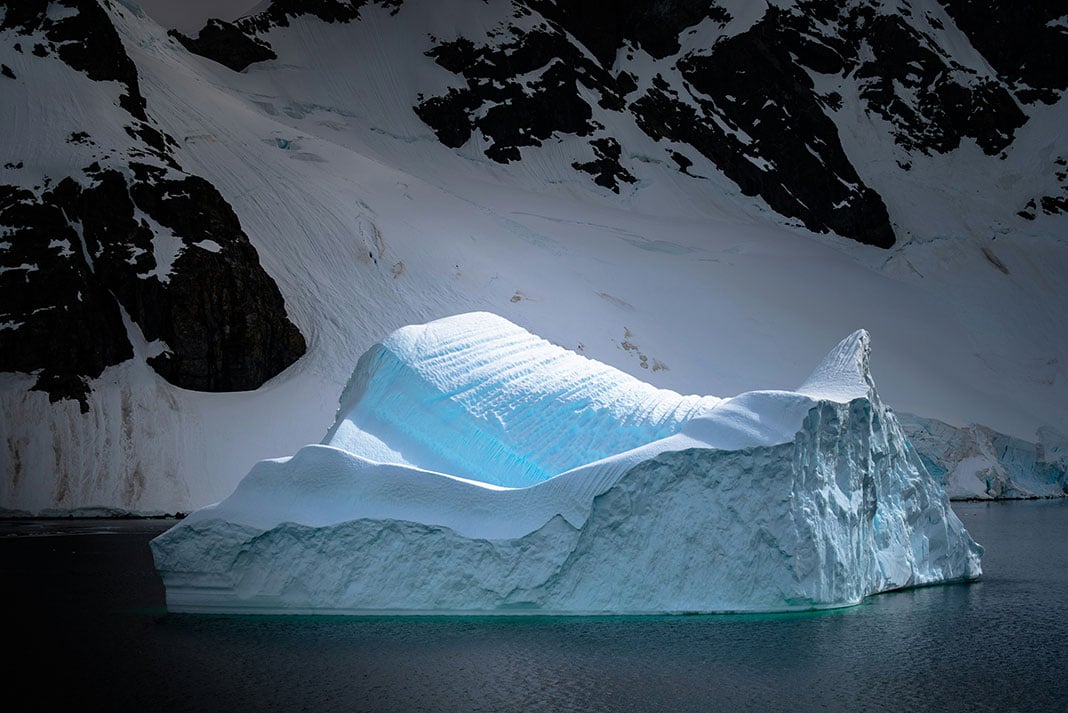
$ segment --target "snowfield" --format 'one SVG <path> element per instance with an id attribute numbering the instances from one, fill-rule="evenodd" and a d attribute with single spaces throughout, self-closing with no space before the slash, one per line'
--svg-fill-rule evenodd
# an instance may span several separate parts
<path id="1" fill-rule="evenodd" d="M 944 491 L 926 472 L 890 410 L 882 404 L 869 371 L 869 336 L 860 330 L 843 340 L 796 391 L 754 391 L 729 399 L 678 395 L 543 341 L 495 315 L 474 313 L 400 329 L 363 355 L 343 394 L 337 420 L 323 443 L 303 447 L 292 457 L 259 462 L 225 501 L 196 511 L 150 544 L 173 612 L 419 613 L 450 612 L 628 613 L 768 611 L 846 606 L 881 591 L 979 577 L 981 550 L 954 514 Z"/>

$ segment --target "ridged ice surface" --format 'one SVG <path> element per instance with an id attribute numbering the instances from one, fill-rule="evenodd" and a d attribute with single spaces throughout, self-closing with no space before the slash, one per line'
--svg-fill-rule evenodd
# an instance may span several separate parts
<path id="1" fill-rule="evenodd" d="M 981 554 L 905 437 L 892 412 L 881 404 L 868 368 L 869 336 L 860 330 L 838 344 L 798 391 L 757 391 L 726 399 L 680 395 L 653 387 L 609 367 L 550 344 L 494 315 L 476 312 L 399 330 L 363 355 L 342 397 L 336 421 L 322 444 L 305 446 L 292 457 L 258 463 L 228 499 L 196 512 L 151 543 L 171 611 L 312 612 L 547 612 L 575 613 L 784 610 L 849 605 L 870 594 L 897 588 L 979 577 Z"/>
<path id="2" fill-rule="evenodd" d="M 398 330 L 362 357 L 343 399 L 341 415 L 325 443 L 381 461 L 396 462 L 502 486 L 519 487 L 535 484 L 578 466 L 607 457 L 676 433 L 688 419 L 717 405 L 719 398 L 686 396 L 653 387 L 608 366 L 553 345 L 493 314 L 474 313 Z"/>

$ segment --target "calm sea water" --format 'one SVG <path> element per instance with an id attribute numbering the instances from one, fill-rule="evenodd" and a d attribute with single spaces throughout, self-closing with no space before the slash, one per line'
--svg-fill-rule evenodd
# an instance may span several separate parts
<path id="1" fill-rule="evenodd" d="M 1066 711 L 1068 702 L 1068 501 L 954 505 L 973 536 L 987 548 L 981 582 L 880 595 L 850 609 L 801 614 L 620 618 L 401 618 L 235 617 L 167 614 L 146 542 L 172 522 L 0 522 L 0 569 L 4 618 L 3 706 L 6 710 L 213 711 L 1015 711 Z"/>

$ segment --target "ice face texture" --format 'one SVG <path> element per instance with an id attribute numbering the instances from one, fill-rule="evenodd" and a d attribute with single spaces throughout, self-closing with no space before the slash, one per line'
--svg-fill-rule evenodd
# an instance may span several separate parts
<path id="1" fill-rule="evenodd" d="M 938 420 L 902 413 L 899 419 L 909 441 L 913 444 L 929 473 L 944 486 L 951 499 L 1021 499 L 1061 497 L 1068 493 L 1068 436 L 1049 427 L 1038 429 L 1035 443 L 1004 434 L 979 424 L 956 427 Z"/>
<path id="2" fill-rule="evenodd" d="M 870 336 L 861 329 L 840 342 L 796 392 L 758 390 L 729 399 L 681 395 L 653 387 L 610 367 L 554 346 L 495 315 L 474 312 L 398 330 L 363 355 L 341 398 L 337 418 L 322 444 L 305 446 L 292 457 L 257 463 L 228 499 L 195 512 L 150 544 L 173 612 L 417 613 L 450 612 L 630 613 L 768 611 L 844 606 L 881 591 L 979 577 L 982 548 L 972 540 L 879 396 L 869 371 Z"/>

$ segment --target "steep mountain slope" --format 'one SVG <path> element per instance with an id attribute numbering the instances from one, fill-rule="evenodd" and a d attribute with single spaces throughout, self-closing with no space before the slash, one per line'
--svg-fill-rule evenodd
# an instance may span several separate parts
<path id="1" fill-rule="evenodd" d="M 864 326 L 876 342 L 884 399 L 898 408 L 960 425 L 977 422 L 1030 441 L 1040 426 L 1068 430 L 1068 296 L 1056 287 L 1067 266 L 1065 66 L 1066 22 L 1053 2 L 1019 15 L 997 2 L 981 10 L 1007 29 L 996 43 L 968 2 L 626 3 L 593 15 L 579 2 L 273 2 L 263 13 L 186 38 L 168 34 L 130 2 L 44 1 L 0 4 L 2 148 L 0 255 L 0 421 L 3 427 L 1 508 L 30 510 L 103 506 L 137 510 L 184 510 L 223 498 L 254 462 L 321 439 L 357 357 L 383 335 L 405 324 L 477 309 L 492 311 L 564 345 L 678 392 L 731 395 L 760 386 L 795 384 L 829 341 Z M 191 53 L 249 47 L 223 64 Z M 107 69 L 85 66 L 85 57 L 110 58 Z"/>
<path id="2" fill-rule="evenodd" d="M 213 391 L 253 389 L 291 364 L 306 349 L 303 338 L 287 318 L 278 288 L 260 267 L 257 255 L 229 205 L 210 183 L 183 170 L 174 157 L 175 140 L 147 116 L 136 70 L 106 12 L 93 0 L 66 0 L 62 3 L 22 2 L 6 5 L 2 28 L 13 41 L 13 69 L 5 90 L 9 130 L 15 134 L 0 191 L 0 219 L 5 227 L 3 273 L 5 348 L 0 353 L 0 369 L 38 374 L 34 388 L 48 392 L 52 399 L 77 398 L 87 413 L 87 380 L 134 356 L 123 318 L 135 324 L 146 341 L 159 343 L 159 353 L 147 359 L 157 373 L 179 387 Z M 90 117 L 48 109 L 47 103 L 60 100 L 65 87 L 92 99 Z"/>

